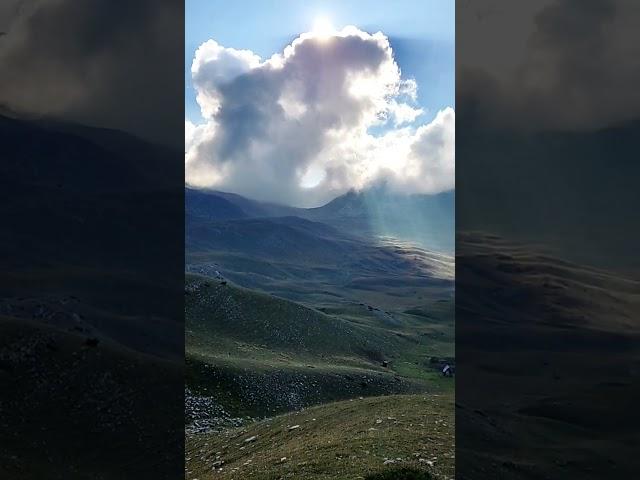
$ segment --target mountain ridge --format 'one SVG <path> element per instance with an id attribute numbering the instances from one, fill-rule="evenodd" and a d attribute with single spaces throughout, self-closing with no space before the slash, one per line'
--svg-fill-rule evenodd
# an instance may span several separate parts
<path id="1" fill-rule="evenodd" d="M 296 217 L 325 224 L 351 235 L 370 239 L 376 237 L 394 237 L 399 240 L 411 242 L 424 248 L 451 254 L 454 248 L 454 228 L 455 190 L 433 195 L 408 195 L 398 194 L 379 188 L 358 192 L 352 190 L 319 207 L 303 208 L 260 202 L 236 194 L 211 190 L 195 189 L 188 187 L 185 190 L 185 202 L 187 215 L 193 215 L 208 220 L 233 220 L 255 218 Z"/>

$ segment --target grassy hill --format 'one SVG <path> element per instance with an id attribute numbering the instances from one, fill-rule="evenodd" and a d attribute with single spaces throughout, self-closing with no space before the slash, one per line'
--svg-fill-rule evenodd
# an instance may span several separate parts
<path id="1" fill-rule="evenodd" d="M 2 396 L 0 403 L 0 478 L 41 479 L 89 479 L 153 478 L 164 479 L 176 478 L 183 433 L 180 411 L 175 411 L 182 403 L 181 392 L 174 389 L 183 377 L 183 363 L 164 360 L 123 347 L 118 343 L 102 340 L 97 345 L 87 342 L 86 334 L 64 331 L 37 321 L 0 315 L 0 389 Z"/>
<path id="2" fill-rule="evenodd" d="M 425 391 L 439 391 L 452 389 L 452 382 L 441 379 L 431 360 L 434 356 L 452 355 L 452 325 L 445 316 L 438 321 L 435 310 L 433 319 L 411 314 L 392 315 L 357 305 L 359 311 L 336 307 L 327 313 L 283 299 L 239 287 L 228 282 L 194 275 L 187 275 L 185 291 L 188 387 L 198 394 L 211 396 L 230 414 L 260 417 L 324 402 L 364 396 Z M 382 365 L 383 361 L 389 361 L 387 368 Z"/>
<path id="3" fill-rule="evenodd" d="M 398 395 L 358 399 L 327 404 L 271 418 L 220 433 L 196 435 L 187 439 L 187 479 L 246 479 L 311 478 L 321 480 L 365 479 L 370 480 L 399 479 L 415 480 L 452 479 L 454 475 L 454 414 L 452 394 L 440 395 Z"/>
<path id="4" fill-rule="evenodd" d="M 0 165 L 0 214 L 5 234 L 0 240 L 4 261 L 0 293 L 0 478 L 33 479 L 68 479 L 175 478 L 181 474 L 180 450 L 184 437 L 182 416 L 183 390 L 183 234 L 175 227 L 183 223 L 183 161 L 180 151 L 152 145 L 122 132 L 47 121 L 23 120 L 0 115 L 0 142 L 3 150 Z"/>
<path id="5" fill-rule="evenodd" d="M 281 351 L 300 358 L 324 356 L 330 357 L 359 356 L 364 357 L 369 356 L 371 360 L 380 360 L 385 354 L 398 348 L 401 340 L 380 329 L 353 324 L 338 317 L 326 314 L 314 309 L 270 295 L 242 288 L 232 284 L 189 275 L 186 288 L 186 313 L 188 320 L 187 341 L 189 348 L 209 352 L 227 343 L 226 348 L 238 348 L 238 342 L 257 345 L 264 349 Z"/>
<path id="6" fill-rule="evenodd" d="M 410 308 L 431 301 L 452 299 L 453 279 L 453 257 L 432 252 L 392 239 L 364 240 L 341 233 L 326 225 L 293 217 L 273 219 L 251 219 L 222 222 L 201 221 L 187 228 L 187 271 L 212 276 L 221 273 L 227 278 L 244 287 L 261 290 L 296 301 L 301 301 L 318 307 L 348 301 L 370 303 L 382 309 Z"/>
<path id="7" fill-rule="evenodd" d="M 187 478 L 307 478 L 311 479 L 358 478 L 366 480 L 448 478 L 453 477 L 453 380 L 440 375 L 442 364 L 454 362 L 453 258 L 392 237 L 383 237 L 369 228 L 373 212 L 368 197 L 349 195 L 325 209 L 297 209 L 252 201 L 236 195 L 187 190 L 186 263 L 185 305 L 187 369 L 185 419 L 188 445 Z M 382 227 L 384 216 L 376 218 L 376 227 Z M 395 215 L 388 201 L 386 213 Z M 244 445 L 244 438 L 258 437 Z"/>

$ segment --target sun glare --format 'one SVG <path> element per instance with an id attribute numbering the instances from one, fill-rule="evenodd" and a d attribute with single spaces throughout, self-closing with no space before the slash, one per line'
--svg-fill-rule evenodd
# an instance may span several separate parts
<path id="1" fill-rule="evenodd" d="M 321 16 L 315 19 L 312 32 L 318 36 L 318 37 L 323 38 L 328 38 L 334 33 L 334 29 L 330 21 L 327 17 Z"/>

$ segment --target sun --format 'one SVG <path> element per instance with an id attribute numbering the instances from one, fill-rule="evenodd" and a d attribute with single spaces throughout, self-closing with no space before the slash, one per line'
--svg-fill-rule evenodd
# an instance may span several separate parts
<path id="1" fill-rule="evenodd" d="M 317 36 L 321 38 L 327 38 L 331 36 L 335 31 L 333 26 L 328 18 L 324 16 L 320 16 L 315 19 L 312 32 Z"/>

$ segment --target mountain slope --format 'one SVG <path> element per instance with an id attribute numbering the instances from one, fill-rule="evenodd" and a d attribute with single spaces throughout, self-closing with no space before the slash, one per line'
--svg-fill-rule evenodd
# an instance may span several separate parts
<path id="1" fill-rule="evenodd" d="M 6 296 L 62 296 L 79 291 L 87 294 L 89 303 L 99 297 L 101 308 L 163 316 L 172 310 L 177 318 L 182 307 L 176 303 L 181 287 L 183 245 L 175 227 L 183 222 L 182 197 L 184 193 L 181 156 L 179 152 L 153 145 L 122 132 L 49 121 L 29 121 L 0 115 L 0 143 L 3 147 L 0 165 L 0 213 L 6 230 L 13 234 L 0 237 L 0 247 L 7 258 L 2 285 Z M 157 295 L 143 307 L 145 295 L 155 290 L 166 292 L 173 288 L 174 295 Z M 142 270 L 148 275 L 135 275 Z"/>
<path id="2" fill-rule="evenodd" d="M 441 395 L 410 395 L 367 398 L 327 404 L 280 416 L 221 433 L 207 434 L 188 438 L 186 448 L 189 463 L 186 479 L 222 479 L 243 478 L 268 479 L 287 477 L 325 480 L 336 479 L 365 479 L 370 480 L 400 478 L 423 480 L 434 478 L 452 478 L 454 473 L 454 409 L 451 394 Z M 244 442 L 254 436 L 254 441 Z"/>
<path id="3" fill-rule="evenodd" d="M 11 190 L 16 192 L 29 187 L 52 188 L 67 192 L 114 192 L 155 190 L 178 187 L 182 165 L 176 162 L 177 153 L 170 148 L 153 145 L 123 132 L 55 122 L 29 121 L 0 115 L 0 143 L 2 147 L 3 162 L 0 166 L 0 183 L 12 186 Z"/>
<path id="4" fill-rule="evenodd" d="M 213 352 L 209 345 L 225 342 L 255 344 L 267 349 L 282 351 L 295 356 L 326 357 L 326 358 L 351 356 L 356 362 L 378 367 L 379 360 L 394 354 L 404 342 L 393 333 L 393 329 L 383 329 L 370 325 L 354 324 L 341 318 L 280 298 L 241 288 L 229 283 L 187 274 L 185 312 L 188 323 L 187 341 L 190 348 Z"/>
<path id="5" fill-rule="evenodd" d="M 215 195 L 193 189 L 187 188 L 185 191 L 185 212 L 187 225 L 195 219 L 216 221 L 234 219 L 241 219 L 249 216 L 241 207 L 219 195 Z"/>
<path id="6" fill-rule="evenodd" d="M 344 299 L 358 302 L 377 294 L 377 303 L 389 309 L 404 297 L 407 309 L 424 295 L 433 298 L 448 298 L 451 294 L 453 271 L 453 262 L 450 256 L 427 251 L 412 244 L 392 239 L 356 234 L 330 223 L 302 218 L 306 211 L 298 211 L 299 215 L 280 217 L 251 217 L 237 202 L 236 196 L 223 197 L 215 193 L 187 191 L 186 258 L 188 271 L 213 276 L 221 274 L 244 287 L 258 289 L 283 296 L 293 300 L 314 303 Z"/>
<path id="7" fill-rule="evenodd" d="M 390 324 L 366 308 L 361 308 L 359 316 L 354 311 L 328 314 L 282 299 L 237 287 L 228 282 L 199 276 L 188 275 L 185 289 L 188 386 L 191 392 L 210 397 L 226 411 L 234 415 L 262 416 L 333 400 L 363 396 L 441 389 L 436 372 L 428 367 L 430 352 L 440 352 L 438 346 L 449 339 L 433 340 L 433 332 L 450 335 L 446 320 L 429 320 L 411 315 L 396 315 L 394 323 Z M 419 374 L 403 365 L 408 361 L 423 363 L 430 374 Z M 382 365 L 383 359 L 392 362 L 387 367 Z"/>
<path id="8" fill-rule="evenodd" d="M 349 192 L 321 207 L 309 209 L 305 212 L 305 217 L 319 221 L 323 221 L 347 231 L 366 236 L 387 236 L 413 242 L 425 248 L 450 253 L 454 248 L 454 240 L 455 196 L 454 192 L 447 192 L 435 195 L 405 195 L 390 193 L 384 186 L 358 192 Z"/>
<path id="9" fill-rule="evenodd" d="M 123 347 L 118 343 L 102 340 L 97 345 L 88 342 L 86 333 L 64 331 L 36 320 L 0 315 L 0 390 L 2 394 L 0 405 L 0 477 L 30 480 L 43 479 L 98 478 L 108 480 L 127 478 L 175 478 L 182 473 L 174 467 L 181 464 L 179 445 L 184 435 L 180 414 L 175 407 L 182 404 L 181 391 L 174 388 L 182 381 L 184 370 L 182 361 L 170 362 Z M 92 452 L 90 456 L 77 454 L 88 449 Z"/>
<path id="10" fill-rule="evenodd" d="M 594 131 L 545 131 L 536 133 L 527 131 L 479 129 L 471 125 L 465 128 L 464 119 L 458 118 L 461 136 L 459 158 L 469 159 L 456 175 L 456 182 L 462 195 L 455 219 L 460 229 L 489 231 L 526 243 L 542 243 L 554 248 L 557 256 L 582 264 L 624 270 L 635 276 L 640 268 L 638 249 L 640 234 L 640 222 L 628 222 L 637 216 L 637 206 L 640 202 L 640 191 L 637 187 L 640 170 L 637 153 L 640 149 L 640 119 Z"/>
<path id="11" fill-rule="evenodd" d="M 351 191 L 333 200 L 324 206 L 315 208 L 296 208 L 254 201 L 235 194 L 214 191 L 186 190 L 187 205 L 186 211 L 188 215 L 200 220 L 224 220 L 250 218 L 297 217 L 330 225 L 345 233 L 369 239 L 381 237 L 393 237 L 403 241 L 410 241 L 424 248 L 447 253 L 453 252 L 455 196 L 454 192 L 447 192 L 435 195 L 408 195 L 394 194 L 382 186 L 359 192 Z"/>
<path id="12" fill-rule="evenodd" d="M 450 474 L 454 464 L 449 452 L 435 465 L 434 459 L 417 459 L 425 436 L 441 445 L 452 443 L 452 405 L 439 402 L 443 394 L 448 400 L 454 382 L 440 374 L 443 364 L 454 362 L 453 325 L 453 257 L 428 250 L 394 236 L 410 237 L 409 232 L 397 230 L 405 223 L 416 225 L 411 215 L 420 213 L 420 198 L 390 198 L 387 192 L 348 195 L 318 209 L 301 209 L 263 204 L 228 193 L 187 191 L 186 270 L 200 275 L 186 275 L 187 405 L 185 415 L 188 447 L 187 478 L 238 477 L 277 478 L 286 473 L 307 478 L 390 478 L 407 466 L 407 478 L 423 480 L 432 472 Z M 322 419 L 322 429 L 306 424 L 299 444 L 279 440 L 283 420 L 308 413 Z M 272 467 L 272 453 L 300 460 L 290 468 Z M 370 416 L 383 413 L 390 422 L 383 426 Z M 393 418 L 408 416 L 404 408 L 417 408 L 410 420 Z M 352 467 L 347 476 L 341 458 L 349 458 Z M 247 443 L 235 439 L 245 435 L 261 438 Z M 238 443 L 238 452 L 226 452 L 230 443 Z M 432 424 L 420 423 L 432 415 L 439 417 Z M 400 218 L 378 229 L 388 217 Z M 407 217 L 399 217 L 397 209 L 405 209 Z M 294 411 L 288 418 L 272 416 Z M 355 438 L 363 452 L 351 445 Z M 385 455 L 395 460 L 384 465 Z M 398 396 L 419 393 L 424 396 Z"/>

